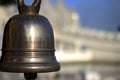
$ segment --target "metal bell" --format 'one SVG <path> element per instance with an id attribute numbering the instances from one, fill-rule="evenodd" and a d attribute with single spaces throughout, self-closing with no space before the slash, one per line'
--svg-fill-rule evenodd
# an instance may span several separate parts
<path id="1" fill-rule="evenodd" d="M 11 18 L 10 18 L 5 27 L 3 39 L 2 52 L 2 54 L 0 62 L 0 71 L 7 72 L 27 73 L 34 73 L 51 72 L 60 70 L 60 66 L 56 59 L 55 55 L 54 42 L 54 36 L 52 27 L 47 18 L 43 16 L 39 15 L 38 15 L 41 2 L 41 0 L 35 0 L 33 4 L 30 6 L 28 6 L 24 4 L 24 0 L 19 0 L 17 1 L 18 5 L 18 9 L 20 14 L 16 15 Z"/>

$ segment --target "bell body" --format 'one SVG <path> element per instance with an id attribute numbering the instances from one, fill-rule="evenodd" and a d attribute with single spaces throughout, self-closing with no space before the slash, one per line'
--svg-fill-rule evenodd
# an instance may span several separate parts
<path id="1" fill-rule="evenodd" d="M 49 72 L 58 71 L 60 68 L 60 66 L 58 62 L 56 61 L 54 43 L 54 36 L 51 24 L 49 23 L 48 19 L 43 16 L 37 15 L 17 15 L 10 18 L 10 19 L 7 23 L 5 27 L 4 33 L 2 50 L 2 54 L 0 62 L 0 71 L 8 72 L 12 72 L 29 73 L 34 73 Z"/>

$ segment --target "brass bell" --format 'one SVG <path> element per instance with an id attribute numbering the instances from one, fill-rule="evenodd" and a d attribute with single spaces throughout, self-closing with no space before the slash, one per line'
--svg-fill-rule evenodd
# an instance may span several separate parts
<path id="1" fill-rule="evenodd" d="M 56 59 L 55 55 L 54 42 L 54 36 L 52 27 L 50 23 L 46 17 L 39 15 L 38 15 L 41 2 L 41 0 L 34 0 L 34 3 L 30 6 L 25 5 L 24 0 L 17 0 L 18 8 L 20 14 L 14 16 L 10 18 L 5 27 L 3 39 L 2 52 L 2 54 L 0 62 L 0 71 L 7 72 L 26 73 L 34 73 L 51 72 L 60 70 L 60 66 Z"/>

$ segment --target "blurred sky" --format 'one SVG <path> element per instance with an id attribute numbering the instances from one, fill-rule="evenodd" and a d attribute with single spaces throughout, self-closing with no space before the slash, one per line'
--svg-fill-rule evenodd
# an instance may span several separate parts
<path id="1" fill-rule="evenodd" d="M 120 24 L 120 0 L 62 0 L 65 1 L 65 5 L 69 8 L 77 9 L 75 10 L 79 13 L 80 17 L 80 21 L 84 27 L 85 26 L 86 26 L 90 28 L 104 29 L 109 30 L 115 30 Z M 33 1 L 35 0 L 24 0 L 28 3 L 32 2 Z M 50 0 L 54 3 L 55 3 L 56 0 Z"/>

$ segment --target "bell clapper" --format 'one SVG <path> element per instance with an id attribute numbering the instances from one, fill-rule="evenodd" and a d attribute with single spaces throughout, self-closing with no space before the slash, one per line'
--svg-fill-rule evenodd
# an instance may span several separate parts
<path id="1" fill-rule="evenodd" d="M 37 77 L 37 73 L 24 73 L 24 76 L 26 80 L 35 80 Z"/>

